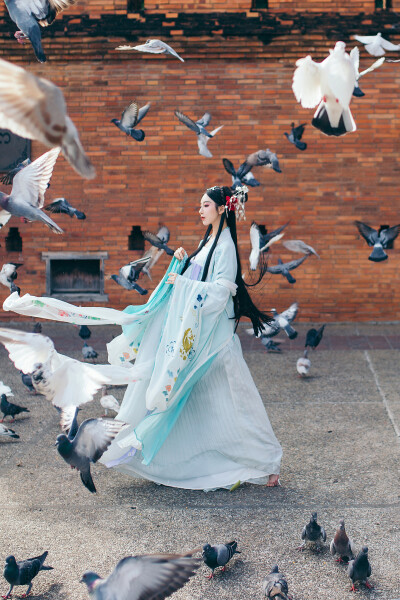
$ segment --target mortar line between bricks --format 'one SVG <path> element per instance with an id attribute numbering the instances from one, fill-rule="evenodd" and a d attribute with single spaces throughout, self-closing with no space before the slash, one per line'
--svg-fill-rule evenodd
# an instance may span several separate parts
<path id="1" fill-rule="evenodd" d="M 382 401 L 395 432 L 398 438 L 400 437 L 400 430 L 397 424 L 388 401 L 386 396 L 381 386 L 380 385 L 378 376 L 376 372 L 369 354 L 367 350 L 365 350 L 364 355 L 366 358 L 367 362 L 372 374 L 378 391 L 382 399 Z"/>

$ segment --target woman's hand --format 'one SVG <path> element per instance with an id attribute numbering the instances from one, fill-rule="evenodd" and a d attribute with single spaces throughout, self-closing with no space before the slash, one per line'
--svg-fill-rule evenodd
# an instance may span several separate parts
<path id="1" fill-rule="evenodd" d="M 167 284 L 174 284 L 178 275 L 177 273 L 170 273 L 167 280 L 166 281 Z"/>
<path id="2" fill-rule="evenodd" d="M 183 260 L 184 256 L 185 256 L 185 252 L 184 248 L 180 247 L 175 251 L 174 256 L 176 258 L 180 261 Z"/>

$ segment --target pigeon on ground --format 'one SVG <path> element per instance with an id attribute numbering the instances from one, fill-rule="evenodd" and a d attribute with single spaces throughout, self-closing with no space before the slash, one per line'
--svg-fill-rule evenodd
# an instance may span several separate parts
<path id="1" fill-rule="evenodd" d="M 64 97 L 60 88 L 48 80 L 38 77 L 18 66 L 0 58 L 0 127 L 8 129 L 17 135 L 29 139 L 36 140 L 51 148 L 60 147 L 65 157 L 76 171 L 83 177 L 91 179 L 95 176 L 95 169 L 86 155 L 81 144 L 76 127 L 67 114 L 67 109 Z M 18 173 L 23 173 L 29 166 Z"/>
<path id="2" fill-rule="evenodd" d="M 117 399 L 113 395 L 109 394 L 107 394 L 107 392 L 106 387 L 102 388 L 102 395 L 100 399 L 100 402 L 101 406 L 105 409 L 105 413 L 104 417 L 108 415 L 108 410 L 111 410 L 117 413 L 119 412 L 120 408 L 120 406 Z"/>
<path id="3" fill-rule="evenodd" d="M 352 582 L 351 591 L 356 591 L 355 583 L 364 583 L 367 588 L 372 588 L 368 581 L 368 577 L 370 577 L 372 571 L 371 566 L 369 562 L 368 555 L 368 547 L 364 546 L 355 559 L 349 562 L 348 570 L 348 574 Z"/>
<path id="4" fill-rule="evenodd" d="M 91 336 L 91 330 L 86 325 L 82 325 L 79 327 L 79 331 L 78 335 L 84 340 L 89 339 Z"/>
<path id="5" fill-rule="evenodd" d="M 306 254 L 314 254 L 318 258 L 320 258 L 315 249 L 307 244 L 301 240 L 287 240 L 282 242 L 285 247 L 291 251 Z"/>
<path id="6" fill-rule="evenodd" d="M 199 559 L 192 557 L 193 552 L 182 555 L 167 554 L 130 556 L 121 559 L 107 579 L 103 579 L 95 572 L 87 571 L 83 574 L 81 582 L 86 584 L 90 596 L 95 600 L 109 600 L 113 599 L 124 600 L 163 600 L 185 585 L 188 580 L 194 575 L 201 563 Z"/>
<path id="7" fill-rule="evenodd" d="M 279 347 L 280 341 L 270 339 L 264 336 L 261 336 L 261 341 L 265 348 L 267 352 L 276 353 L 281 353 L 281 348 Z"/>
<path id="8" fill-rule="evenodd" d="M 291 133 L 289 134 L 285 132 L 284 134 L 287 138 L 289 142 L 296 146 L 299 150 L 303 151 L 307 149 L 307 144 L 301 141 L 305 128 L 306 124 L 301 124 L 295 128 L 295 125 L 292 121 L 291 126 Z"/>
<path id="9" fill-rule="evenodd" d="M 275 565 L 270 572 L 263 581 L 263 585 L 264 597 L 269 599 L 280 598 L 283 600 L 288 600 L 288 585 L 286 580 L 282 573 L 279 572 L 278 565 Z"/>
<path id="10" fill-rule="evenodd" d="M 150 256 L 140 259 L 131 262 L 131 263 L 120 268 L 118 276 L 114 274 L 110 276 L 116 283 L 129 290 L 135 290 L 141 295 L 146 295 L 148 292 L 148 290 L 141 287 L 136 282 L 143 268 L 147 265 L 150 260 Z"/>
<path id="11" fill-rule="evenodd" d="M 0 437 L 2 436 L 9 437 L 17 439 L 19 439 L 20 436 L 17 434 L 12 430 L 6 427 L 2 424 L 0 422 Z"/>
<path id="12" fill-rule="evenodd" d="M 297 100 L 305 108 L 312 108 L 319 105 L 312 120 L 312 125 L 327 135 L 340 136 L 357 129 L 349 107 L 356 82 L 356 72 L 349 55 L 345 51 L 345 42 L 336 42 L 335 48 L 325 60 L 320 63 L 313 62 L 310 55 L 295 62 L 297 67 L 294 73 L 292 88 Z"/>
<path id="13" fill-rule="evenodd" d="M 382 57 L 376 61 L 368 68 L 364 70 L 360 73 L 359 70 L 359 51 L 358 47 L 354 47 L 350 53 L 350 57 L 354 66 L 356 74 L 356 82 L 355 87 L 353 91 L 353 96 L 358 97 L 362 97 L 366 95 L 359 86 L 359 79 L 366 74 L 373 71 L 382 65 L 385 60 L 385 57 Z"/>
<path id="14" fill-rule="evenodd" d="M 30 158 L 28 158 L 23 161 L 22 162 L 17 164 L 17 166 L 10 170 L 4 175 L 0 178 L 0 182 L 1 182 L 6 185 L 11 185 L 13 181 L 15 175 L 21 170 L 27 166 L 32 162 Z"/>
<path id="15" fill-rule="evenodd" d="M 345 524 L 343 519 L 340 518 L 338 528 L 333 539 L 332 540 L 330 546 L 330 551 L 333 556 L 338 555 L 337 562 L 344 562 L 348 563 L 348 561 L 354 558 L 355 550 L 352 540 L 348 537 L 345 528 Z"/>
<path id="16" fill-rule="evenodd" d="M 232 184 L 231 189 L 233 191 L 244 184 L 254 187 L 260 186 L 260 183 L 256 180 L 251 172 L 251 166 L 245 162 L 240 165 L 237 171 L 235 169 L 231 161 L 227 158 L 223 158 L 222 162 L 226 171 L 232 176 Z"/>
<path id="17" fill-rule="evenodd" d="M 214 570 L 218 567 L 222 567 L 222 571 L 226 571 L 226 565 L 234 555 L 241 553 L 237 549 L 237 541 L 233 541 L 226 544 L 219 544 L 212 546 L 206 543 L 203 547 L 202 557 L 204 562 L 212 571 L 208 578 L 211 579 L 214 575 Z"/>
<path id="18" fill-rule="evenodd" d="M 2 266 L 0 273 L 0 284 L 1 284 L 10 289 L 13 282 L 17 277 L 17 269 L 23 264 L 7 263 Z"/>
<path id="19" fill-rule="evenodd" d="M 136 101 L 132 101 L 123 111 L 121 119 L 113 119 L 110 121 L 129 137 L 129 136 L 140 142 L 144 140 L 145 136 L 145 132 L 140 129 L 136 129 L 136 127 L 146 115 L 152 103 L 148 103 L 140 109 Z"/>
<path id="20" fill-rule="evenodd" d="M 306 335 L 305 349 L 309 347 L 313 349 L 314 350 L 319 344 L 323 336 L 324 328 L 325 328 L 325 324 L 324 324 L 317 330 L 314 328 L 309 329 Z"/>
<path id="21" fill-rule="evenodd" d="M 20 370 L 22 383 L 26 386 L 31 393 L 37 393 L 34 387 L 32 382 L 32 378 L 30 374 L 28 373 L 24 373 L 22 370 L 21 372 Z"/>
<path id="22" fill-rule="evenodd" d="M 94 360 L 98 357 L 98 353 L 94 350 L 92 346 L 89 346 L 85 341 L 81 351 L 83 356 L 84 360 L 91 360 L 96 361 Z"/>
<path id="23" fill-rule="evenodd" d="M 0 411 L 3 413 L 3 417 L 0 421 L 1 424 L 5 419 L 8 416 L 12 417 L 11 422 L 15 422 L 15 416 L 23 412 L 30 412 L 29 409 L 20 406 L 12 403 L 7 400 L 7 396 L 2 393 L 0 401 Z"/>
<path id="24" fill-rule="evenodd" d="M 268 252 L 270 246 L 280 240 L 283 236 L 282 230 L 286 227 L 288 223 L 269 233 L 268 232 L 262 233 L 260 226 L 253 221 L 250 230 L 251 251 L 249 261 L 251 270 L 256 270 L 259 264 L 260 254 Z"/>
<path id="25" fill-rule="evenodd" d="M 144 253 L 142 259 L 149 259 L 147 263 L 142 267 L 142 272 L 147 275 L 150 280 L 152 280 L 151 274 L 151 270 L 158 260 L 164 251 L 153 246 L 151 248 Z M 170 233 L 167 227 L 163 225 L 161 226 L 156 235 L 163 243 L 168 244 L 170 237 Z"/>
<path id="26" fill-rule="evenodd" d="M 206 129 L 211 119 L 211 114 L 207 112 L 198 120 L 195 122 L 178 110 L 176 110 L 175 115 L 183 124 L 196 133 L 199 152 L 200 155 L 209 158 L 213 156 L 207 146 L 209 139 L 214 137 L 219 130 L 224 126 L 222 125 L 209 132 Z"/>
<path id="27" fill-rule="evenodd" d="M 317 523 L 317 513 L 313 512 L 309 522 L 302 530 L 301 538 L 304 542 L 298 548 L 298 550 L 304 550 L 308 546 L 315 549 L 317 551 L 321 551 L 321 542 L 326 542 L 326 533 L 323 527 Z"/>
<path id="28" fill-rule="evenodd" d="M 0 395 L 4 394 L 6 397 L 10 397 L 14 396 L 10 387 L 6 385 L 1 381 L 0 382 Z"/>
<path id="29" fill-rule="evenodd" d="M 95 493 L 96 489 L 91 476 L 90 463 L 96 463 L 101 457 L 113 440 L 126 424 L 121 421 L 97 419 L 92 418 L 86 420 L 81 423 L 75 436 L 70 438 L 64 434 L 60 434 L 57 438 L 56 443 L 57 449 L 62 458 L 73 468 L 78 469 L 83 484 L 90 492 Z"/>
<path id="30" fill-rule="evenodd" d="M 298 303 L 294 302 L 288 309 L 279 314 L 278 314 L 275 308 L 272 309 L 273 319 L 270 323 L 263 325 L 262 329 L 257 337 L 265 338 L 267 339 L 275 336 L 283 329 L 290 339 L 295 339 L 298 335 L 296 330 L 291 325 L 298 313 Z M 253 335 L 254 331 L 250 328 L 245 330 L 249 335 Z"/>
<path id="31" fill-rule="evenodd" d="M 43 27 L 50 25 L 59 13 L 71 6 L 77 0 L 4 0 L 10 16 L 10 17 L 19 28 L 20 30 L 14 34 L 19 43 L 23 43 L 29 39 L 31 43 L 37 59 L 40 62 L 46 62 L 46 57 L 41 44 L 41 33 L 39 24 Z"/>
<path id="32" fill-rule="evenodd" d="M 369 246 L 373 246 L 373 251 L 367 259 L 374 262 L 380 262 L 385 260 L 389 257 L 384 250 L 388 247 L 388 244 L 396 239 L 400 230 L 400 224 L 389 228 L 381 229 L 379 232 L 371 227 L 360 221 L 355 221 L 355 224 L 359 232 L 367 242 Z"/>
<path id="33" fill-rule="evenodd" d="M 304 256 L 296 260 L 291 261 L 283 264 L 282 259 L 278 258 L 278 264 L 274 266 L 267 266 L 266 270 L 273 274 L 280 274 L 287 279 L 290 284 L 294 284 L 297 280 L 288 272 L 295 269 L 303 263 L 310 254 L 309 253 Z"/>
<path id="34" fill-rule="evenodd" d="M 46 211 L 56 214 L 60 214 L 60 213 L 69 215 L 72 219 L 75 216 L 78 220 L 82 220 L 86 219 L 86 215 L 82 212 L 71 206 L 68 201 L 64 198 L 58 198 L 54 200 L 50 204 L 44 207 Z"/>
<path id="35" fill-rule="evenodd" d="M 146 41 L 146 43 L 141 45 L 135 46 L 124 45 L 116 47 L 116 50 L 135 50 L 143 52 L 153 53 L 158 54 L 162 53 L 169 54 L 173 55 L 181 61 L 184 62 L 184 59 L 180 57 L 176 51 L 170 46 L 164 42 L 160 40 L 156 39 L 150 39 Z"/>
<path id="36" fill-rule="evenodd" d="M 297 371 L 301 377 L 303 377 L 307 376 L 311 367 L 311 362 L 308 357 L 308 350 L 306 349 L 303 354 L 303 357 L 301 357 L 297 360 L 296 367 Z"/>
<path id="37" fill-rule="evenodd" d="M 365 36 L 355 35 L 354 39 L 365 45 L 365 50 L 373 56 L 380 57 L 384 55 L 386 51 L 400 51 L 400 46 L 392 43 L 383 38 L 381 33 L 379 33 L 374 36 Z"/>
<path id="38" fill-rule="evenodd" d="M 32 588 L 32 581 L 40 571 L 49 570 L 53 570 L 53 567 L 43 565 L 47 556 L 49 551 L 44 551 L 43 555 L 17 562 L 14 556 L 8 556 L 5 560 L 5 566 L 3 574 L 4 577 L 10 585 L 10 589 L 3 598 L 6 599 L 11 598 L 14 586 L 28 585 L 27 592 L 20 597 L 26 598 L 29 595 Z"/>
<path id="39" fill-rule="evenodd" d="M 164 238 L 158 237 L 158 235 L 156 235 L 148 231 L 144 231 L 143 234 L 144 239 L 150 243 L 152 245 L 161 250 L 164 250 L 168 255 L 173 256 L 174 252 L 174 250 L 168 247 L 166 241 L 165 243 Z"/>
<path id="40" fill-rule="evenodd" d="M 2 209 L 0 213 L 7 220 L 13 216 L 17 216 L 22 218 L 27 221 L 41 221 L 51 229 L 54 233 L 60 234 L 64 231 L 41 210 L 44 204 L 44 196 L 47 186 L 52 174 L 55 163 L 60 152 L 60 148 L 54 148 L 41 156 L 15 175 L 10 196 L 0 191 L 0 208 Z"/>

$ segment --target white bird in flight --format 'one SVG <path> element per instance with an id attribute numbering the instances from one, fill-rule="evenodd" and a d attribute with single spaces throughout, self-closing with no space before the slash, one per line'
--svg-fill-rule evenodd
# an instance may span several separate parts
<path id="1" fill-rule="evenodd" d="M 154 53 L 158 54 L 162 53 L 169 54 L 173 55 L 181 61 L 184 62 L 184 59 L 180 57 L 176 51 L 170 46 L 164 42 L 160 40 L 156 39 L 147 40 L 145 44 L 134 46 L 125 45 L 119 46 L 115 49 L 120 51 L 129 50 L 135 50 L 143 52 Z"/>
<path id="2" fill-rule="evenodd" d="M 383 38 L 381 33 L 376 34 L 378 35 L 372 36 L 363 36 L 355 35 L 354 39 L 365 45 L 366 51 L 373 56 L 379 57 L 384 55 L 386 51 L 396 51 L 400 50 L 400 45 L 394 44 Z"/>

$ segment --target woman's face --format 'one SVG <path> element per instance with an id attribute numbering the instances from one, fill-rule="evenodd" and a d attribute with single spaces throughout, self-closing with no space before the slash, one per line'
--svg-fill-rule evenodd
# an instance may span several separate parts
<path id="1" fill-rule="evenodd" d="M 213 200 L 212 201 L 206 193 L 201 199 L 199 212 L 203 225 L 207 226 L 211 225 L 214 227 L 219 223 L 220 217 L 223 211 L 223 207 L 219 207 Z"/>

